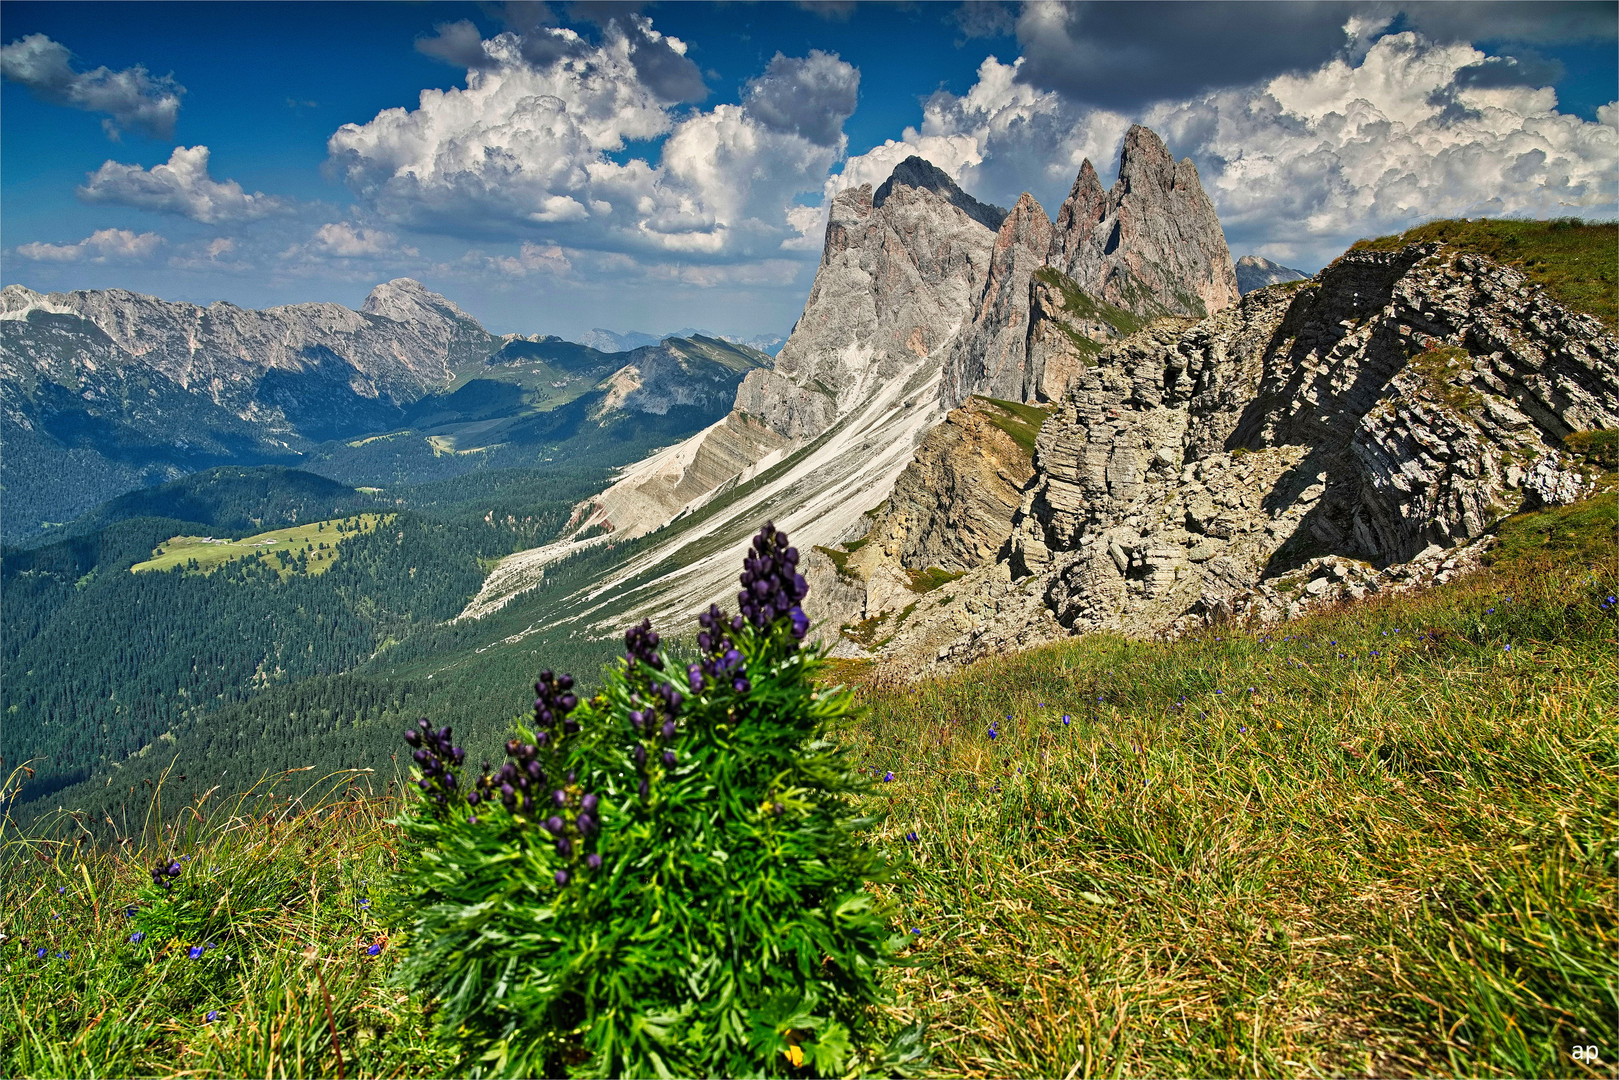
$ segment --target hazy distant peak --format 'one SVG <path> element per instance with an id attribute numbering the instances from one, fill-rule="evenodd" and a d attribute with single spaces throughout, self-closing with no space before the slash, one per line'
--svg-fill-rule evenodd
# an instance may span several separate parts
<path id="1" fill-rule="evenodd" d="M 1234 262 L 1240 292 L 1244 295 L 1270 285 L 1307 278 L 1313 275 L 1280 264 L 1256 255 L 1245 255 Z"/>
<path id="2" fill-rule="evenodd" d="M 432 291 L 415 279 L 401 277 L 378 285 L 369 293 L 360 310 L 364 314 L 375 315 L 401 322 L 406 322 L 421 318 L 428 311 L 441 317 L 476 322 L 474 318 L 449 299 Z"/>

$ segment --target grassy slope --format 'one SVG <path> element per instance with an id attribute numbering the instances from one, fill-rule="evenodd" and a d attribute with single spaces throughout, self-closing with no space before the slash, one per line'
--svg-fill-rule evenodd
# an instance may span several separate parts
<path id="1" fill-rule="evenodd" d="M 1382 598 L 1310 617 L 1268 634 L 1231 629 L 1167 645 L 1096 636 L 982 663 L 951 679 L 904 688 L 865 687 L 870 717 L 840 736 L 864 766 L 896 777 L 871 797 L 876 842 L 895 853 L 900 873 L 890 891 L 905 929 L 915 928 L 914 966 L 899 975 L 897 1013 L 927 1019 L 938 1075 L 1256 1074 L 1599 1075 L 1568 1058 L 1570 1044 L 1598 1045 L 1604 1063 L 1615 1060 L 1619 751 L 1610 706 L 1619 687 L 1615 642 L 1614 499 L 1508 520 L 1495 566 L 1434 593 Z M 421 1075 L 442 1073 L 449 1058 L 426 1038 L 423 1005 L 384 984 L 400 939 L 384 915 L 387 873 L 400 854 L 385 801 L 329 785 L 329 810 L 288 825 L 286 795 L 306 785 L 288 776 L 273 799 L 120 825 L 131 841 L 112 856 L 73 847 L 74 823 L 62 819 L 54 841 L 2 837 L 0 1065 L 10 1075 L 230 1074 Z M 202 883 L 180 921 L 123 917 L 153 858 L 175 852 Z M 193 961 L 190 946 L 217 943 Z"/>
<path id="2" fill-rule="evenodd" d="M 1555 299 L 1573 309 L 1595 315 L 1612 328 L 1619 319 L 1619 225 L 1612 223 L 1585 224 L 1572 219 L 1545 221 L 1480 219 L 1435 221 L 1414 228 L 1402 234 L 1357 242 L 1351 250 L 1396 250 L 1408 244 L 1439 241 L 1517 268 Z"/>
<path id="3" fill-rule="evenodd" d="M 918 943 L 901 1011 L 928 1020 L 945 1075 L 1183 1075 L 1366 1073 L 1377 1075 L 1597 1075 L 1569 1059 L 1569 1045 L 1599 1045 L 1603 1062 L 1615 1060 L 1619 925 L 1613 886 L 1619 833 L 1619 745 L 1611 709 L 1619 684 L 1615 645 L 1614 499 L 1510 520 L 1495 567 L 1435 593 L 1378 599 L 1258 633 L 1234 629 L 1168 645 L 1096 636 L 993 661 L 923 687 L 867 689 L 872 721 L 851 735 L 873 773 L 894 772 L 879 814 L 881 836 L 904 849 L 904 881 L 891 891 Z"/>

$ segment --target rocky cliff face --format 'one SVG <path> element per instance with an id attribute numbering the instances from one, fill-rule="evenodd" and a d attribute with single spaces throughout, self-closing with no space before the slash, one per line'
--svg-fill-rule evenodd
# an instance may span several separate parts
<path id="1" fill-rule="evenodd" d="M 994 241 L 984 287 L 975 304 L 971 328 L 957 338 L 946 361 L 943 393 L 947 406 L 961 403 L 972 393 L 1016 401 L 1033 399 L 1038 379 L 1030 371 L 1028 358 L 1031 335 L 1031 287 L 1035 273 L 1043 267 L 1054 234 L 1051 223 L 1039 202 L 1026 192 L 1004 219 Z"/>
<path id="2" fill-rule="evenodd" d="M 1169 633 L 1235 614 L 1277 619 L 1316 603 L 1450 572 L 1483 542 L 1492 522 L 1521 508 L 1583 497 L 1597 474 L 1561 450 L 1562 437 L 1576 430 L 1619 427 L 1619 341 L 1598 320 L 1560 306 L 1510 268 L 1435 244 L 1386 253 L 1352 251 L 1304 286 L 1253 293 L 1236 306 L 1201 322 L 1165 320 L 1105 351 L 1070 389 L 1040 434 L 1032 480 L 1012 523 L 1004 557 L 951 585 L 949 601 L 925 598 L 884 653 L 897 669 L 912 673 L 1065 634 L 1104 629 L 1137 634 Z"/>
<path id="3" fill-rule="evenodd" d="M 1054 227 L 1033 197 L 1025 194 L 1000 227 L 984 289 L 974 308 L 972 325 L 953 344 L 941 389 L 942 405 L 952 409 L 974 394 L 1027 402 L 1056 400 L 1096 353 L 1094 346 L 1131 332 L 1146 318 L 1168 314 L 1201 315 L 1226 308 L 1237 299 L 1236 278 L 1219 223 L 1190 158 L 1176 164 L 1154 132 L 1138 126 L 1131 129 L 1123 144 L 1119 177 L 1110 191 L 1103 191 L 1092 163 L 1085 161 Z"/>
<path id="4" fill-rule="evenodd" d="M 723 487 L 739 484 L 841 425 L 841 446 L 859 447 L 872 440 L 903 439 L 902 454 L 908 459 L 918 433 L 942 416 L 936 405 L 942 353 L 970 319 L 973 302 L 982 290 L 996 236 L 987 221 L 999 225 L 1006 213 L 975 201 L 932 165 L 916 157 L 903 163 L 875 194 L 868 184 L 842 192 L 832 202 L 821 264 L 800 320 L 770 369 L 750 370 L 737 391 L 732 416 L 681 446 L 639 465 L 597 499 L 582 525 L 602 525 L 633 537 L 664 525 L 696 499 L 698 506 Z M 898 410 L 873 406 L 893 398 Z"/>
<path id="5" fill-rule="evenodd" d="M 1213 207 L 1189 158 L 1176 163 L 1158 135 L 1138 125 L 1130 127 L 1122 146 L 1119 178 L 1105 193 L 1094 169 L 1087 160 L 1059 213 L 1048 261 L 1092 296 L 1140 315 L 1179 314 L 1201 316 L 1217 312 L 1237 301 L 1239 294 L 1234 267 Z"/>
<path id="6" fill-rule="evenodd" d="M 913 570 L 939 569 L 959 574 L 993 561 L 1004 547 L 1025 487 L 1034 475 L 1031 449 L 1022 444 L 1039 430 L 1039 426 L 997 404 L 975 397 L 927 434 L 912 463 L 898 479 L 889 500 L 847 565 L 868 579 L 882 561 Z"/>

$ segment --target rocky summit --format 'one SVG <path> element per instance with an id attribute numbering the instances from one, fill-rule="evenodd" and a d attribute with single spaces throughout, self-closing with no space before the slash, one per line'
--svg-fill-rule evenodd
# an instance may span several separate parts
<path id="1" fill-rule="evenodd" d="M 691 529 L 703 528 L 702 559 L 683 554 L 665 582 L 636 601 L 638 615 L 704 604 L 728 592 L 731 565 L 759 515 L 771 517 L 807 550 L 857 536 L 870 526 L 866 511 L 884 502 L 920 447 L 949 411 L 977 395 L 1016 406 L 1054 402 L 1107 344 L 1141 327 L 1146 313 L 1217 311 L 1237 299 L 1231 259 L 1191 161 L 1175 162 L 1152 132 L 1135 127 L 1125 139 L 1119 179 L 1110 192 L 1102 192 L 1087 162 L 1057 224 L 1028 193 L 1009 211 L 982 203 L 921 157 L 907 158 L 876 191 L 866 184 L 838 193 L 830 205 L 821 261 L 802 315 L 771 367 L 747 373 L 725 420 L 627 470 L 617 483 L 578 509 L 575 535 L 606 530 L 619 537 L 639 537 L 668 527 L 664 542 L 634 564 L 643 573 L 692 542 Z M 807 561 L 822 596 L 834 594 L 828 563 Z M 525 576 L 501 575 L 495 593 L 525 586 Z M 1071 276 L 1076 272 L 1104 283 L 1089 293 Z M 482 595 L 474 606 L 485 611 L 501 597 Z"/>

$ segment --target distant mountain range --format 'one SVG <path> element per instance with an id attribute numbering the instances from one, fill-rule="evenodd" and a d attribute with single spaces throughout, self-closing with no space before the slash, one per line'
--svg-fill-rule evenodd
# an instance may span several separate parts
<path id="1" fill-rule="evenodd" d="M 598 458 L 605 464 L 628 464 L 650 447 L 680 439 L 724 415 L 745 372 L 771 363 L 765 352 L 708 337 L 673 338 L 627 351 L 606 352 L 553 337 L 494 336 L 454 303 L 408 278 L 377 285 L 359 311 L 320 302 L 247 311 L 220 300 L 205 308 L 115 289 L 41 294 L 15 284 L 0 290 L 0 492 L 5 499 L 0 534 L 8 543 L 34 537 L 124 492 L 218 465 L 290 464 L 352 483 L 379 484 L 435 479 L 487 465 L 531 465 Z"/>
<path id="2" fill-rule="evenodd" d="M 1271 261 L 1256 255 L 1246 255 L 1236 260 L 1235 269 L 1239 290 L 1243 296 L 1270 285 L 1308 278 L 1312 275 Z"/>
<path id="3" fill-rule="evenodd" d="M 778 335 L 761 335 L 745 339 L 730 335 L 721 335 L 705 329 L 688 327 L 660 335 L 636 331 L 620 333 L 600 328 L 596 328 L 575 338 L 578 343 L 603 352 L 623 352 L 658 344 L 672 337 L 689 338 L 699 336 L 713 338 L 754 349 L 774 356 L 786 341 L 785 337 Z"/>

